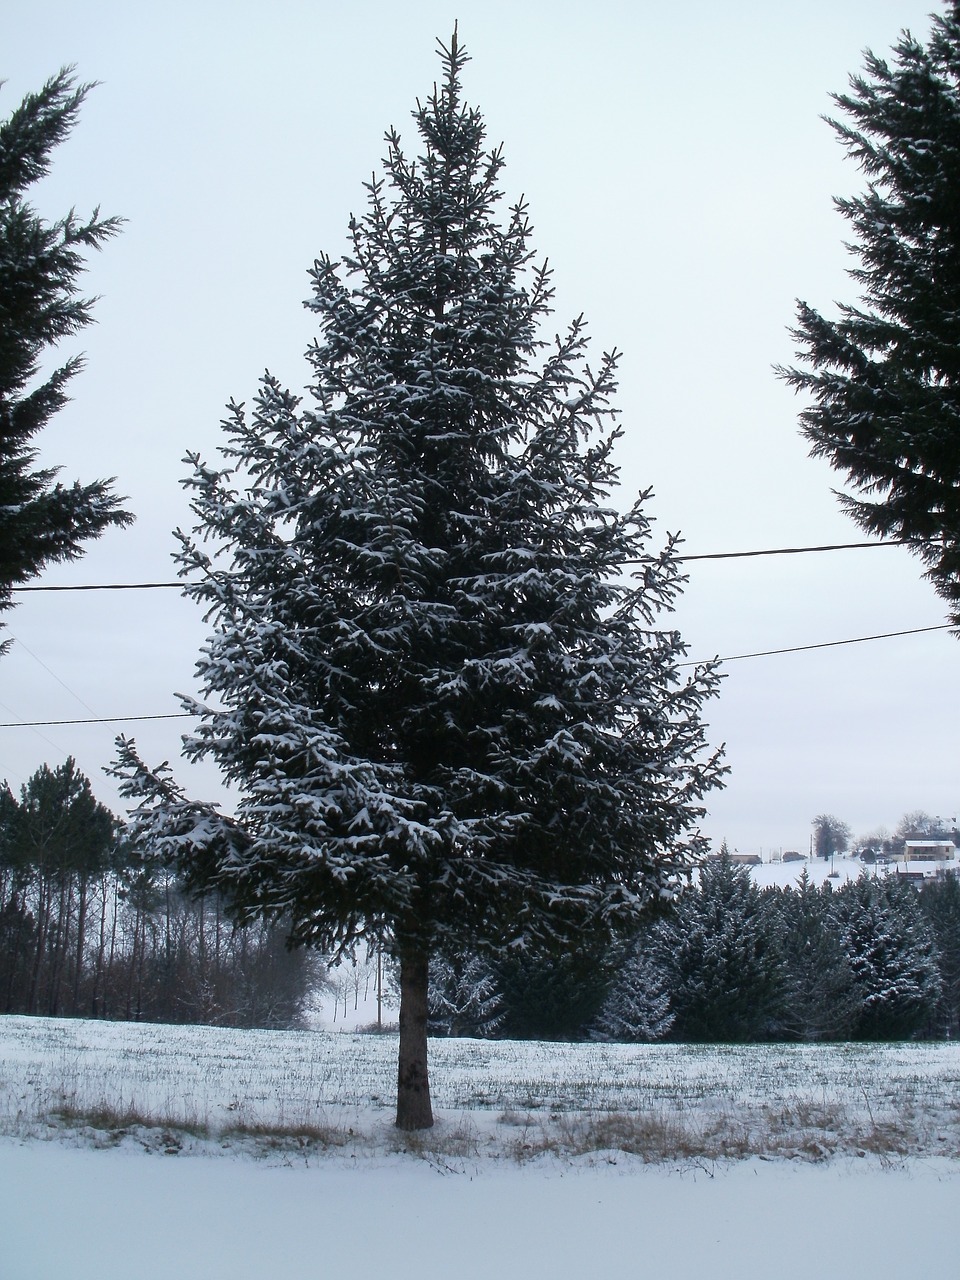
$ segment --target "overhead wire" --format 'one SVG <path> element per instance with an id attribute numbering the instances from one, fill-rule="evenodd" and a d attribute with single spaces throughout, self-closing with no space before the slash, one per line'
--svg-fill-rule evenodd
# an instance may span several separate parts
<path id="1" fill-rule="evenodd" d="M 744 551 L 689 554 L 675 557 L 678 562 L 685 562 L 800 554 L 903 545 L 910 545 L 904 540 L 891 539 L 856 543 L 834 544 L 794 547 L 768 548 Z M 188 581 L 170 582 L 117 583 L 99 584 L 31 584 L 10 587 L 11 591 L 18 593 L 47 592 L 144 590 L 180 588 L 191 585 Z M 622 562 L 631 565 L 657 562 L 657 557 L 647 556 Z"/>
<path id="2" fill-rule="evenodd" d="M 737 661 L 863 643 L 878 640 L 951 629 L 951 624 L 940 624 L 840 640 L 793 646 L 704 660 L 679 663 L 678 667 L 702 666 L 706 664 L 720 665 Z M 870 548 L 905 544 L 905 540 L 878 540 L 869 542 L 764 549 L 736 552 L 704 553 L 677 557 L 678 561 L 720 560 L 775 555 L 787 555 Z M 34 728 L 93 724 L 128 723 L 188 718 L 189 712 L 163 714 L 32 721 L 28 722 L 0 722 L 0 728 Z M 190 583 L 183 582 L 154 582 L 150 583 L 59 585 L 28 585 L 11 588 L 19 592 L 67 591 L 108 591 L 182 588 Z M 625 562 L 631 564 L 656 562 L 654 556 Z"/>
<path id="3" fill-rule="evenodd" d="M 752 658 L 757 658 L 862 643 L 877 640 L 950 629 L 951 624 L 939 624 L 932 626 L 922 627 L 828 642 L 822 642 L 704 660 L 678 663 L 678 668 L 709 665 L 717 665 Z M 0 722 L 0 728 L 32 728 L 54 726 L 119 723 L 188 718 L 189 712 L 148 715 L 103 717 L 25 722 Z"/>

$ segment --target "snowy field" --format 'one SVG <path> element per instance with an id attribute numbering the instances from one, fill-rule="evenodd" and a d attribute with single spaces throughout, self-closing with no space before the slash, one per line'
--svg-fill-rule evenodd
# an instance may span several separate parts
<path id="1" fill-rule="evenodd" d="M 611 1274 L 663 1278 L 838 1275 L 879 1279 L 913 1273 L 956 1274 L 953 1218 L 960 1187 L 960 1045 L 630 1046 L 431 1041 L 432 1079 L 439 1124 L 426 1136 L 404 1137 L 391 1126 L 396 1038 L 349 1034 L 266 1032 L 5 1017 L 0 1020 L 0 1272 L 4 1280 L 183 1277 L 326 1277 L 567 1277 Z"/>

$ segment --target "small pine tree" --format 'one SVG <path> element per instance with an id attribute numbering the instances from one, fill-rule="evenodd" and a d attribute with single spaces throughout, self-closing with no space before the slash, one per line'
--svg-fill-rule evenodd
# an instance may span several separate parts
<path id="1" fill-rule="evenodd" d="M 702 798 L 724 772 L 706 750 L 700 706 L 718 687 L 712 666 L 681 674 L 682 641 L 654 623 L 681 587 L 674 540 L 650 557 L 643 496 L 623 515 L 609 504 L 618 477 L 611 420 L 616 354 L 587 366 L 582 320 L 549 345 L 542 336 L 552 294 L 546 267 L 532 268 L 528 214 L 521 203 L 499 221 L 501 151 L 485 152 L 483 119 L 460 96 L 465 53 L 455 37 L 443 52 L 444 82 L 413 114 L 425 150 L 410 161 L 395 131 L 388 134 L 384 175 L 368 183 L 368 212 L 350 223 L 352 246 L 342 268 L 323 257 L 314 264 L 312 302 L 323 336 L 307 353 L 314 377 L 306 407 L 267 374 L 251 414 L 231 405 L 221 470 L 191 456 L 195 533 L 181 535 L 180 566 L 214 625 L 199 666 L 207 702 L 186 701 L 200 725 L 185 744 L 188 758 L 214 760 L 239 793 L 233 820 L 188 800 L 165 772 L 150 772 L 123 741 L 118 771 L 141 806 L 135 823 L 142 839 L 176 850 L 196 883 L 229 893 L 240 919 L 263 913 L 292 916 L 294 941 L 337 954 L 368 934 L 382 938 L 399 961 L 401 994 L 397 1124 L 411 1130 L 432 1124 L 427 1071 L 428 971 L 431 956 L 463 946 L 483 950 L 599 945 L 608 935 L 632 930 L 649 904 L 671 894 L 704 843 L 697 830 Z"/>
<path id="2" fill-rule="evenodd" d="M 807 1041 L 846 1039 L 856 1024 L 860 1012 L 861 1000 L 832 908 L 832 894 L 829 888 L 820 890 L 812 883 L 805 868 L 798 885 L 773 894 L 769 903 L 776 928 L 778 953 L 782 964 L 783 995 L 778 1031 L 785 1039 Z"/>
<path id="3" fill-rule="evenodd" d="M 589 1032 L 593 1039 L 626 1043 L 646 1043 L 661 1040 L 668 1034 L 675 1020 L 663 965 L 651 950 L 649 940 L 642 935 L 627 949 L 602 1007 Z"/>
<path id="4" fill-rule="evenodd" d="M 504 1018 L 501 996 L 491 966 L 481 956 L 461 954 L 437 957 L 431 967 L 428 995 L 429 1018 L 428 1029 L 431 1034 L 455 1037 L 488 1038 L 496 1033 Z"/>
<path id="5" fill-rule="evenodd" d="M 941 982 L 941 993 L 935 1015 L 935 1030 L 937 1035 L 952 1039 L 960 1037 L 960 879 L 955 875 L 949 875 L 940 880 L 928 882 L 923 885 L 919 900 L 922 911 L 933 933 Z"/>
<path id="6" fill-rule="evenodd" d="M 102 219 L 96 210 L 88 221 L 78 220 L 72 211 L 55 224 L 46 223 L 25 201 L 24 193 L 50 170 L 50 151 L 65 139 L 73 127 L 90 85 L 77 86 L 70 69 L 63 69 L 36 94 L 30 94 L 7 120 L 0 122 L 0 613 L 10 608 L 13 588 L 39 574 L 46 565 L 79 558 L 83 543 L 113 526 L 129 525 L 133 517 L 121 510 L 107 480 L 67 487 L 56 481 L 57 468 L 37 468 L 36 436 L 67 400 L 66 387 L 83 364 L 75 355 L 41 382 L 37 381 L 41 363 L 51 348 L 90 323 L 93 300 L 78 298 L 77 278 L 83 271 L 82 249 L 97 248 L 120 228 L 120 219 Z"/>
<path id="7" fill-rule="evenodd" d="M 502 994 L 504 1017 L 502 1032 L 507 1038 L 525 1040 L 579 1041 L 586 1038 L 606 995 L 612 976 L 612 956 L 610 948 L 574 943 L 565 948 L 515 950 L 502 956 L 497 965 L 498 986 Z"/>

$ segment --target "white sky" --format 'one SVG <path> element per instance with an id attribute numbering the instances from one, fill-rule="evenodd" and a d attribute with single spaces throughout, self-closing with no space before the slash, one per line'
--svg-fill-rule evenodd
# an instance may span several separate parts
<path id="1" fill-rule="evenodd" d="M 347 221 L 383 151 L 383 130 L 394 124 L 415 149 L 410 110 L 439 74 L 433 38 L 449 35 L 455 16 L 472 60 L 465 73 L 466 98 L 484 111 L 490 144 L 505 143 L 507 196 L 528 196 L 538 252 L 555 266 L 557 328 L 583 311 L 599 350 L 621 348 L 623 506 L 638 488 L 652 486 L 658 529 L 683 532 L 689 554 L 862 541 L 830 493 L 839 480 L 825 462 L 810 460 L 796 425 L 798 402 L 770 369 L 794 358 L 788 332 L 797 296 L 828 312 L 834 299 L 854 301 L 842 240 L 848 232 L 831 199 L 864 185 L 821 117 L 868 47 L 886 54 L 903 26 L 926 38 L 931 0 L 753 0 L 736 3 L 513 3 L 292 0 L 151 5 L 53 0 L 5 16 L 0 117 L 65 63 L 76 63 L 81 79 L 101 81 L 34 201 L 48 217 L 96 206 L 129 219 L 123 233 L 90 261 L 85 291 L 100 294 L 95 325 L 75 344 L 89 359 L 68 406 L 40 439 L 44 462 L 62 465 L 64 481 L 114 475 L 138 523 L 95 542 L 79 565 L 49 570 L 46 583 L 171 581 L 172 528 L 188 519 L 180 483 L 188 448 L 214 460 L 224 402 L 251 399 L 264 366 L 299 390 L 312 321 L 301 306 L 313 257 L 343 252 Z M 960 649 L 946 630 L 865 644 L 730 663 L 721 695 L 707 710 L 713 742 L 727 742 L 728 788 L 710 797 L 704 830 L 740 849 L 807 848 L 812 817 L 832 811 L 861 833 L 920 808 L 949 819 L 960 811 L 956 758 Z M 5 721 L 176 714 L 205 631 L 195 608 L 174 592 L 29 594 L 6 620 L 18 643 L 0 663 L 0 717 Z M 898 548 L 695 564 L 676 619 L 694 658 L 725 656 L 942 624 L 945 611 L 916 562 Z M 41 764 L 74 756 L 105 804 L 121 809 L 112 780 L 101 774 L 122 724 L 0 730 L 0 774 L 16 789 Z M 182 720 L 127 725 L 148 761 L 178 760 Z M 177 767 L 190 791 L 217 795 L 215 774 Z"/>

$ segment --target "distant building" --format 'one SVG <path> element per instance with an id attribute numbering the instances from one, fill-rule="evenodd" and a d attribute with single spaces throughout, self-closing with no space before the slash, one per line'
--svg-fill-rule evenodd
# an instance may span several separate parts
<path id="1" fill-rule="evenodd" d="M 894 873 L 910 880 L 917 881 L 940 878 L 949 874 L 957 874 L 958 863 L 956 847 L 951 840 L 937 839 L 905 840 L 903 855 L 897 859 L 892 869 Z"/>

